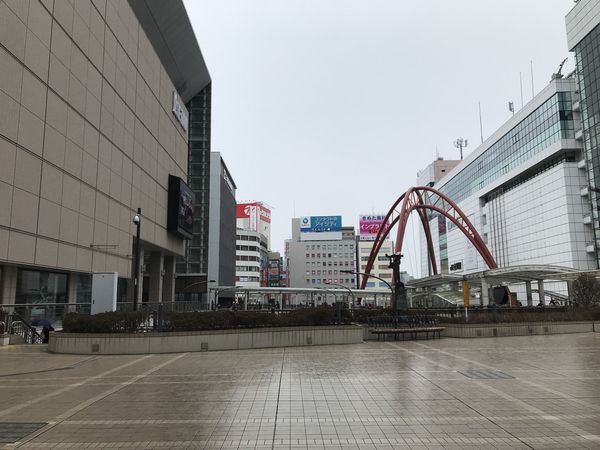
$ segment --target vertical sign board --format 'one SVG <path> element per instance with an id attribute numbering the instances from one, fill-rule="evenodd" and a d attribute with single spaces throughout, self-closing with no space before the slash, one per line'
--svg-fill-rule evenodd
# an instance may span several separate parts
<path id="1" fill-rule="evenodd" d="M 193 208 L 194 198 L 193 191 L 185 184 L 181 178 L 169 174 L 168 209 L 167 230 L 175 234 L 184 239 L 191 239 L 193 234 L 194 206 Z"/>
<path id="2" fill-rule="evenodd" d="M 115 272 L 107 272 L 101 273 L 100 272 L 92 274 L 92 296 L 91 313 L 92 315 L 105 312 L 116 311 L 118 274 Z"/>
<path id="3" fill-rule="evenodd" d="M 173 91 L 173 96 L 172 111 L 175 116 L 177 120 L 185 131 L 187 132 L 189 123 L 189 118 L 188 113 L 183 103 L 176 90 Z"/>

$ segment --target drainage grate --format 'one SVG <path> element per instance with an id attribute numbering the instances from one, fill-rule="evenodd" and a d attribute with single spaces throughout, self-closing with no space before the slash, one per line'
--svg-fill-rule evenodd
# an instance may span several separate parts
<path id="1" fill-rule="evenodd" d="M 14 423 L 0 422 L 0 443 L 13 443 L 18 441 L 22 439 L 41 428 L 47 425 L 47 423 Z"/>
<path id="2" fill-rule="evenodd" d="M 480 369 L 476 370 L 458 371 L 468 378 L 475 379 L 513 379 L 514 377 L 502 371 L 494 369 Z"/>

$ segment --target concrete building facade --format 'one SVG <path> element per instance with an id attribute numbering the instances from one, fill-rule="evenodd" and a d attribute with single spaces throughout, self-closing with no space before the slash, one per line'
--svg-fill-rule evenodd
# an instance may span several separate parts
<path id="1" fill-rule="evenodd" d="M 103 0 L 53 1 L 32 0 L 27 2 L 0 2 L 0 266 L 2 285 L 0 299 L 3 304 L 89 302 L 92 272 L 116 272 L 119 277 L 120 300 L 125 300 L 127 282 L 131 277 L 134 233 L 133 216 L 141 208 L 141 252 L 149 262 L 146 271 L 159 277 L 161 282 L 151 284 L 149 296 L 155 301 L 173 299 L 175 258 L 184 252 L 184 238 L 168 230 L 169 174 L 186 181 L 188 136 L 184 103 L 197 84 L 197 63 L 203 61 L 182 2 L 171 2 L 168 8 L 158 2 L 115 2 Z M 186 65 L 182 61 L 175 34 L 186 39 Z M 138 283 L 140 295 L 144 283 Z"/>
<path id="2" fill-rule="evenodd" d="M 236 238 L 236 275 L 235 286 L 248 286 L 261 287 L 262 272 L 264 271 L 263 262 L 267 260 L 268 254 L 268 250 L 266 238 L 259 232 L 242 228 L 238 228 Z"/>
<path id="3" fill-rule="evenodd" d="M 356 284 L 355 275 L 341 272 L 345 270 L 355 271 L 356 265 L 356 243 L 354 227 L 342 227 L 340 217 L 334 229 L 327 227 L 319 231 L 312 231 L 317 228 L 302 228 L 302 221 L 307 218 L 293 218 L 292 223 L 292 239 L 286 244 L 289 287 L 326 287 L 328 283 L 334 283 L 350 288 L 354 288 Z M 328 218 L 340 216 L 324 216 Z"/>

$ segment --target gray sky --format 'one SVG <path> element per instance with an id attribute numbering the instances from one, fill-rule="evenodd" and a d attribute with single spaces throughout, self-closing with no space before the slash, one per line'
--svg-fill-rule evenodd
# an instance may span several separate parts
<path id="1" fill-rule="evenodd" d="M 468 155 L 480 142 L 478 100 L 482 105 L 484 138 L 510 117 L 506 102 L 512 100 L 521 108 L 519 75 L 522 71 L 524 102 L 532 99 L 530 63 L 532 59 L 536 94 L 545 86 L 563 58 L 570 56 L 564 74 L 574 67 L 572 55 L 567 52 L 564 17 L 574 3 L 570 0 L 453 0 L 431 0 L 414 2 L 391 0 L 183 0 L 213 80 L 212 115 L 212 149 L 222 153 L 238 186 L 237 200 L 261 200 L 272 206 L 272 249 L 283 251 L 283 241 L 291 235 L 291 217 L 305 215 L 342 215 L 344 224 L 357 226 L 360 212 L 386 212 L 395 199 L 416 181 L 416 173 L 435 158 L 437 148 L 444 159 L 459 158 L 452 141 L 461 136 L 469 139 Z M 414 273 L 417 267 L 415 232 L 409 227 L 406 237 L 403 269 Z"/>

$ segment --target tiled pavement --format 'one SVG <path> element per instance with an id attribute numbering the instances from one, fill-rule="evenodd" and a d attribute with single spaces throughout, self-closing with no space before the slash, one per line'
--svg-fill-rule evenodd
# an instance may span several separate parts
<path id="1" fill-rule="evenodd" d="M 48 424 L 14 443 L 1 446 L 32 448 L 297 448 L 301 449 L 484 448 L 600 448 L 600 333 L 586 334 L 460 340 L 452 339 L 409 342 L 373 342 L 357 345 L 178 354 L 101 357 L 47 354 L 44 347 L 0 347 L 0 425 L 0 433 L 14 422 L 33 424 L 19 427 L 33 431 L 40 422 Z"/>

